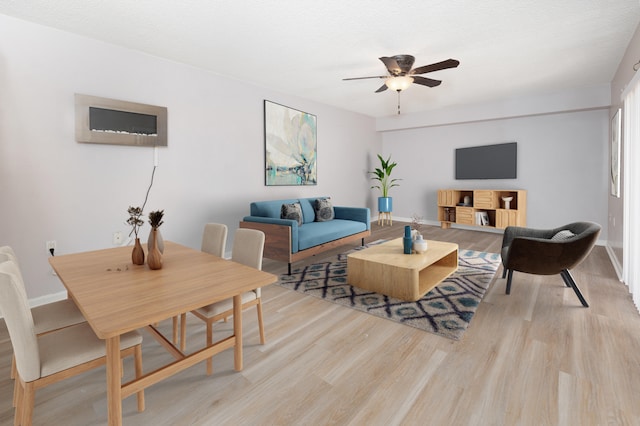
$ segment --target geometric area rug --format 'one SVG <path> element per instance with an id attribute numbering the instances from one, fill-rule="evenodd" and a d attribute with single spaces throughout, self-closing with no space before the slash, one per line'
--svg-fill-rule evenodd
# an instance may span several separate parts
<path id="1" fill-rule="evenodd" d="M 416 302 L 408 302 L 349 285 L 347 281 L 347 253 L 364 248 L 362 246 L 348 252 L 337 255 L 324 261 L 301 268 L 293 269 L 291 275 L 281 274 L 278 285 L 380 317 L 394 321 L 455 340 L 460 340 L 464 332 L 467 328 L 501 261 L 499 254 L 459 249 L 459 269 Z M 378 241 L 371 244 L 384 242 Z"/>

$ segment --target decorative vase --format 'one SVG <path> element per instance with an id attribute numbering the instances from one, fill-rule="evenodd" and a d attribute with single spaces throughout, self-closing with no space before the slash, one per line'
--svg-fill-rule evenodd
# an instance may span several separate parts
<path id="1" fill-rule="evenodd" d="M 504 209 L 509 210 L 510 208 L 510 203 L 513 199 L 513 197 L 502 197 L 502 199 L 504 203 Z"/>
<path id="2" fill-rule="evenodd" d="M 140 242 L 140 239 L 136 237 L 135 240 L 135 244 L 133 248 L 132 255 L 132 263 L 136 265 L 143 265 L 144 263 L 145 257 L 143 248 Z"/>
<path id="3" fill-rule="evenodd" d="M 153 227 L 151 231 L 150 231 L 147 244 L 148 249 L 149 253 L 154 243 L 154 239 L 157 246 L 157 247 L 161 254 L 163 254 L 164 250 L 164 243 L 162 235 L 159 229 L 157 228 L 153 229 Z"/>
<path id="4" fill-rule="evenodd" d="M 411 231 L 410 226 L 405 226 L 405 233 L 403 239 L 403 246 L 404 254 L 411 254 L 412 250 L 412 245 L 413 241 L 411 237 Z"/>
<path id="5" fill-rule="evenodd" d="M 381 212 L 392 212 L 393 203 L 392 202 L 392 197 L 378 197 L 378 211 Z"/>
<path id="6" fill-rule="evenodd" d="M 427 241 L 423 239 L 422 235 L 418 234 L 416 237 L 415 241 L 413 243 L 413 250 L 417 253 L 421 254 L 427 251 Z"/>
<path id="7" fill-rule="evenodd" d="M 154 228 L 150 234 L 150 244 L 148 248 L 148 254 L 147 263 L 150 269 L 157 270 L 162 268 L 162 254 L 159 249 L 157 244 L 158 242 L 158 230 Z"/>

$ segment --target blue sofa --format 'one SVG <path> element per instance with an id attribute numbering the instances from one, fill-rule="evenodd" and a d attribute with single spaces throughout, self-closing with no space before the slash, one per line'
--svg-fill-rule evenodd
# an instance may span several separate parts
<path id="1" fill-rule="evenodd" d="M 333 206 L 334 214 L 334 219 L 326 221 L 316 221 L 314 206 L 315 200 L 329 197 L 314 197 L 312 198 L 288 199 L 251 202 L 250 207 L 250 215 L 243 218 L 240 224 L 240 228 L 248 228 L 262 230 L 265 234 L 264 257 L 275 260 L 287 262 L 289 275 L 291 271 L 291 263 L 338 246 L 359 240 L 364 244 L 364 238 L 370 235 L 370 210 L 366 208 Z M 296 220 L 288 219 L 281 219 L 281 209 L 283 204 L 292 204 L 300 203 L 302 214 L 302 226 Z"/>

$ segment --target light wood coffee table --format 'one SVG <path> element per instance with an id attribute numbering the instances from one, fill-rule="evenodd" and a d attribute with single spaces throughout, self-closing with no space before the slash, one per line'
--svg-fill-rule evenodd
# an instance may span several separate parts
<path id="1" fill-rule="evenodd" d="M 407 301 L 417 301 L 428 292 L 458 269 L 458 244 L 428 240 L 428 250 L 422 254 L 415 253 L 408 255 L 403 253 L 403 238 L 399 238 L 352 253 L 347 256 L 347 279 L 349 284 L 363 289 L 372 291 Z"/>

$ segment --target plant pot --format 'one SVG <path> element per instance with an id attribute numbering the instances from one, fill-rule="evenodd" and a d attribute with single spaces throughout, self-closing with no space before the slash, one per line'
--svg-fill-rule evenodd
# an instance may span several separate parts
<path id="1" fill-rule="evenodd" d="M 144 256 L 144 251 L 139 238 L 136 238 L 132 253 L 132 263 L 136 265 L 144 265 L 145 255 Z"/>
<path id="2" fill-rule="evenodd" d="M 152 229 L 149 241 L 150 241 L 147 263 L 150 269 L 157 270 L 162 268 L 162 253 L 159 251 L 157 243 L 158 241 L 158 233 L 157 229 Z"/>
<path id="3" fill-rule="evenodd" d="M 392 212 L 393 205 L 392 201 L 392 197 L 378 197 L 378 211 L 381 212 Z"/>

